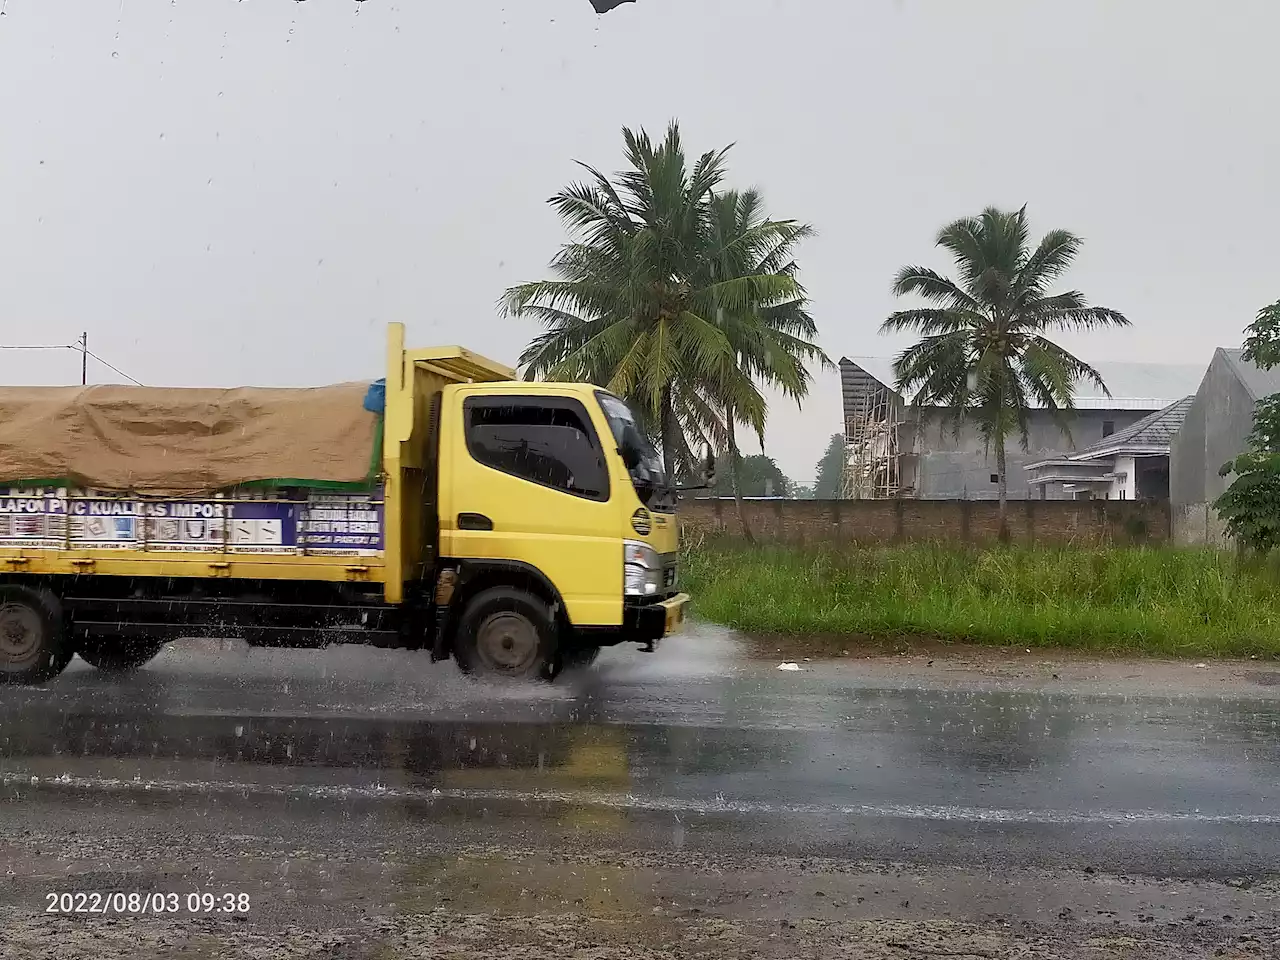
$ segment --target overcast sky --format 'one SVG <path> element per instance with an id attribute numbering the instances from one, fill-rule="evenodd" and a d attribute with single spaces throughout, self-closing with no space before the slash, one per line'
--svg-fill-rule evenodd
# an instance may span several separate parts
<path id="1" fill-rule="evenodd" d="M 87 329 L 93 350 L 146 384 L 297 385 L 381 376 L 384 322 L 406 321 L 415 346 L 457 342 L 511 363 L 534 331 L 529 322 L 499 319 L 493 305 L 506 285 L 539 277 L 564 235 L 544 199 L 575 175 L 573 158 L 616 170 L 623 124 L 658 130 L 676 116 L 693 151 L 732 143 L 732 181 L 762 188 L 773 215 L 809 220 L 820 233 L 800 251 L 824 345 L 831 355 L 889 355 L 904 344 L 877 336 L 894 270 L 907 261 L 949 267 L 931 243 L 941 224 L 989 205 L 1028 206 L 1036 231 L 1066 226 L 1087 239 L 1069 284 L 1132 318 L 1132 331 L 1062 339 L 1085 358 L 1207 363 L 1213 346 L 1234 344 L 1258 308 L 1280 296 L 1280 86 L 1274 69 L 1280 5 L 1273 0 L 1071 0 L 641 0 L 598 18 L 586 0 L 241 0 L 0 0 L 0 344 L 67 343 Z M 823 376 L 803 412 L 776 407 L 767 446 L 788 474 L 808 480 L 829 435 L 840 429 L 838 383 Z M 0 351 L 0 383 L 78 382 L 78 357 Z M 94 380 L 118 379 L 95 364 Z"/>

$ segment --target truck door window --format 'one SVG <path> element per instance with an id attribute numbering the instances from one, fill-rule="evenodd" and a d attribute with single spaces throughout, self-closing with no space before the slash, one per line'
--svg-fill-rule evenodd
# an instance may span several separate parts
<path id="1" fill-rule="evenodd" d="M 609 495 L 608 475 L 602 448 L 581 404 L 569 399 L 547 400 L 514 397 L 500 399 L 468 398 L 464 405 L 468 451 L 481 464 L 525 480 L 588 499 L 606 501 Z"/>

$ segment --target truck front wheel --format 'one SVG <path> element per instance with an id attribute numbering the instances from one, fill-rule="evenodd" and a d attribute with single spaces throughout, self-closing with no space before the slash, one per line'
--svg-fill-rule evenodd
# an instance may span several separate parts
<path id="1" fill-rule="evenodd" d="M 95 639 L 84 639 L 78 643 L 76 651 L 84 660 L 97 669 L 109 672 L 126 672 L 138 669 L 158 655 L 163 646 L 162 642 L 150 640 L 122 639 Z"/>
<path id="2" fill-rule="evenodd" d="M 60 601 L 51 593 L 14 585 L 0 585 L 0 683 L 30 684 L 43 682 L 61 673 L 70 661 L 73 654 L 64 632 Z"/>
<path id="3" fill-rule="evenodd" d="M 454 646 L 454 656 L 463 672 L 477 676 L 510 679 L 554 679 L 556 671 L 556 626 L 548 604 L 532 594 L 514 588 L 497 587 L 484 590 L 468 601 L 461 615 Z"/>

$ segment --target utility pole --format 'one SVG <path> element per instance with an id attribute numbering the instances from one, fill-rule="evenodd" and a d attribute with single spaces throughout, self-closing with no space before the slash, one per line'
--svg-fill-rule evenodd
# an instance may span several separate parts
<path id="1" fill-rule="evenodd" d="M 87 346 L 87 331 L 84 331 L 80 339 L 80 343 L 82 355 L 82 385 L 87 385 L 87 359 L 88 355 Z"/>

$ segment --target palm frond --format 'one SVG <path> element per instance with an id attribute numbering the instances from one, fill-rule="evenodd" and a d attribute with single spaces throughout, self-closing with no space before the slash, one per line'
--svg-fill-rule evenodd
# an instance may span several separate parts
<path id="1" fill-rule="evenodd" d="M 928 268 L 913 265 L 902 267 L 895 279 L 892 290 L 895 296 L 915 294 L 946 309 L 978 313 L 983 310 L 983 306 L 967 293 L 962 290 L 950 279 Z"/>
<path id="2" fill-rule="evenodd" d="M 1053 308 L 1038 310 L 1034 317 L 1044 326 L 1052 326 L 1064 329 L 1083 330 L 1092 330 L 1102 327 L 1126 327 L 1131 325 L 1129 320 L 1121 312 L 1105 307 L 1081 307 L 1077 308 Z"/>
<path id="3" fill-rule="evenodd" d="M 1020 267 L 1016 287 L 1016 295 L 1021 298 L 1036 299 L 1042 297 L 1049 284 L 1063 274 L 1071 265 L 1081 249 L 1083 242 L 1078 236 L 1064 229 L 1054 229 L 1045 234 L 1040 243 Z"/>
<path id="4" fill-rule="evenodd" d="M 628 202 L 623 198 L 607 175 L 593 166 L 580 161 L 575 162 L 590 174 L 592 185 L 608 200 L 607 208 L 611 211 L 620 211 L 625 215 L 630 223 L 634 224 L 636 218 L 635 213 L 634 201 Z"/>
<path id="5" fill-rule="evenodd" d="M 1075 310 L 1087 308 L 1088 304 L 1082 293 L 1077 289 L 1050 296 L 1044 296 L 1034 299 L 1029 299 L 1022 304 L 1017 319 L 1024 323 L 1031 321 L 1039 314 L 1046 311 L 1059 310 Z"/>
<path id="6" fill-rule="evenodd" d="M 894 312 L 882 323 L 881 332 L 885 333 L 915 330 L 927 335 L 934 335 L 953 332 L 974 326 L 982 318 L 963 311 L 947 309 L 932 309 L 924 308 Z"/>
<path id="7" fill-rule="evenodd" d="M 1070 423 L 1066 415 L 1074 406 L 1074 388 L 1077 378 L 1076 373 L 1071 364 L 1063 363 L 1060 355 L 1045 349 L 1040 342 L 1034 340 L 1027 345 L 1018 358 L 1018 373 L 1023 384 L 1041 407 L 1049 411 L 1070 443 L 1071 438 Z"/>
<path id="8" fill-rule="evenodd" d="M 904 394 L 914 394 L 910 402 L 916 406 L 938 405 L 961 411 L 969 405 L 968 377 L 970 360 L 970 339 L 966 331 L 953 331 L 948 333 L 926 336 L 900 353 L 894 363 L 895 389 Z"/>
<path id="9" fill-rule="evenodd" d="M 589 281 L 536 281 L 516 286 L 505 292 L 500 304 L 503 315 L 518 317 L 532 304 L 588 315 L 598 315 L 611 312 L 618 302 L 617 289 L 606 284 Z"/>
<path id="10" fill-rule="evenodd" d="M 1010 213 L 994 207 L 985 208 L 981 216 L 981 232 L 987 265 L 998 271 L 1011 287 L 1026 260 L 1030 234 L 1025 205 L 1017 211 Z"/>
<path id="11" fill-rule="evenodd" d="M 549 199 L 549 203 L 566 226 L 572 233 L 582 235 L 588 243 L 598 243 L 627 233 L 632 227 L 624 209 L 614 205 L 608 195 L 595 186 L 581 183 L 572 183 Z"/>
<path id="12" fill-rule="evenodd" d="M 1091 365 L 1044 337 L 1037 336 L 1030 339 L 1028 350 L 1034 348 L 1044 353 L 1048 359 L 1059 367 L 1069 379 L 1071 384 L 1070 393 L 1074 393 L 1078 384 L 1086 382 L 1095 386 L 1110 398 L 1111 394 L 1101 374 Z"/>
<path id="13" fill-rule="evenodd" d="M 981 224 L 977 218 L 968 217 L 956 220 L 942 228 L 936 239 L 936 245 L 948 250 L 952 255 L 961 274 L 965 287 L 974 295 L 976 281 L 988 267 L 980 236 Z"/>
<path id="14" fill-rule="evenodd" d="M 817 324 L 807 308 L 809 301 L 802 296 L 791 300 L 786 300 L 763 307 L 759 312 L 761 320 L 769 329 L 799 337 L 811 338 L 817 335 Z"/>

